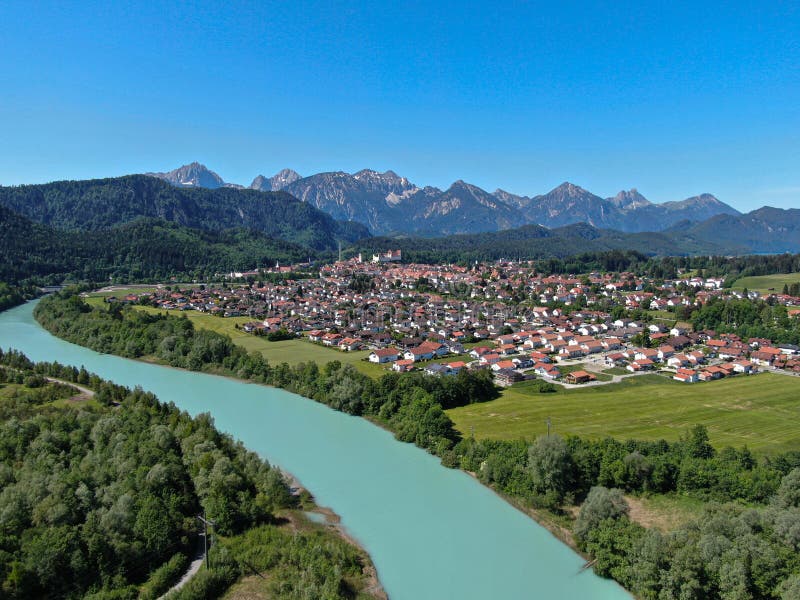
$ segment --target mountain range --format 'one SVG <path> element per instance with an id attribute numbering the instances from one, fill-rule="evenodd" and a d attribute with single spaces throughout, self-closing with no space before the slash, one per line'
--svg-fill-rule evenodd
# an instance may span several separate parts
<path id="1" fill-rule="evenodd" d="M 537 224 L 552 228 L 583 222 L 599 228 L 629 232 L 662 231 L 684 222 L 700 222 L 718 215 L 740 216 L 738 211 L 708 193 L 675 202 L 652 203 L 635 189 L 620 192 L 614 197 L 604 199 L 568 181 L 544 194 L 531 197 L 515 195 L 500 189 L 490 192 L 460 180 L 445 190 L 428 186 L 421 188 L 390 170 L 382 173 L 367 169 L 351 174 L 339 171 L 320 173 L 304 177 L 287 168 L 271 177 L 258 175 L 248 188 L 261 191 L 284 191 L 338 219 L 362 223 L 377 235 L 408 234 L 430 237 L 454 234 L 498 231 L 530 224 Z M 180 187 L 244 187 L 224 182 L 220 176 L 199 163 L 193 163 L 166 173 L 149 173 Z"/>
<path id="2" fill-rule="evenodd" d="M 691 209 L 696 217 L 715 212 L 718 200 L 704 195 L 683 202 L 654 205 L 634 190 L 604 200 L 568 183 L 543 196 L 528 198 L 497 192 L 492 194 L 459 180 L 444 192 L 430 188 L 417 188 L 392 172 L 327 173 L 304 178 L 289 170 L 253 183 L 263 188 L 283 187 L 283 191 L 262 191 L 233 186 L 191 164 L 172 184 L 146 174 L 82 181 L 59 181 L 46 184 L 0 187 L 0 280 L 21 280 L 27 277 L 101 279 L 109 276 L 162 278 L 177 274 L 214 273 L 312 257 L 329 261 L 341 247 L 352 257 L 353 253 L 402 248 L 404 259 L 434 261 L 466 261 L 502 258 L 562 258 L 588 252 L 634 250 L 646 255 L 737 255 L 759 253 L 800 252 L 800 210 L 764 207 L 746 214 L 721 212 L 702 220 L 678 219 Z M 417 234 L 373 236 L 366 226 L 352 220 L 339 220 L 315 206 L 320 204 L 347 217 L 358 217 L 357 206 L 377 219 L 408 209 L 406 220 Z M 589 222 L 612 222 L 608 207 L 646 222 L 649 214 L 669 215 L 670 226 L 661 231 L 622 231 Z M 566 210 L 584 221 L 551 227 L 535 224 L 517 226 L 519 213 L 532 208 L 550 214 L 551 223 L 563 219 Z M 334 192 L 354 189 L 370 194 L 359 205 Z M 369 204 L 368 198 L 390 198 L 380 210 Z M 479 232 L 433 236 L 440 230 L 475 230 Z M 207 189 L 199 183 L 212 181 L 218 187 Z M 307 200 L 298 200 L 289 190 Z"/>

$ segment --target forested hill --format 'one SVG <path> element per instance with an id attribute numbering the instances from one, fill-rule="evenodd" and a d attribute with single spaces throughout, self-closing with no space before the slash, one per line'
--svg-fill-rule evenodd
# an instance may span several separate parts
<path id="1" fill-rule="evenodd" d="M 212 232 L 193 229 L 156 219 L 142 219 L 108 229 L 85 232 L 63 231 L 33 222 L 0 206 L 0 281 L 12 283 L 32 279 L 42 282 L 60 283 L 65 279 L 106 281 L 110 278 L 128 280 L 167 279 L 173 276 L 195 278 L 233 270 L 243 270 L 276 263 L 305 260 L 310 252 L 307 248 L 251 231 L 239 230 Z"/>
<path id="2" fill-rule="evenodd" d="M 246 228 L 318 250 L 333 250 L 339 241 L 353 241 L 369 235 L 369 231 L 361 224 L 336 220 L 326 213 L 283 192 L 266 192 L 226 188 L 212 189 L 191 189 L 177 188 L 156 178 L 140 175 L 115 178 L 81 181 L 62 181 L 39 185 L 0 187 L 0 204 L 36 222 L 59 229 L 95 231 L 131 222 L 143 217 L 160 219 L 175 224 L 208 231 L 220 231 L 232 228 Z"/>
<path id="3" fill-rule="evenodd" d="M 586 252 L 599 252 L 611 250 L 629 250 L 641 252 L 648 255 L 670 256 L 748 253 L 747 247 L 732 243 L 718 244 L 709 239 L 680 231 L 664 232 L 624 233 L 619 231 L 599 229 L 584 223 L 551 229 L 538 225 L 529 225 L 505 231 L 475 234 L 461 234 L 438 238 L 398 237 L 376 237 L 359 240 L 353 250 L 366 253 L 401 248 L 405 259 L 419 261 L 458 261 L 471 260 L 562 258 Z"/>

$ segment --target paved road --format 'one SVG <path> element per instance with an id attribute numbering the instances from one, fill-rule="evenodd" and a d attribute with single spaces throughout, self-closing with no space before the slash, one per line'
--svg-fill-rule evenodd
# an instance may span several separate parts
<path id="1" fill-rule="evenodd" d="M 194 577 L 200 569 L 205 559 L 205 555 L 202 554 L 191 562 L 187 570 L 179 581 L 157 600 L 163 600 L 173 592 L 180 590 L 184 586 Z"/>
<path id="2" fill-rule="evenodd" d="M 45 377 L 46 380 L 51 382 L 63 384 L 74 388 L 78 390 L 90 398 L 94 397 L 96 392 L 90 389 L 69 381 L 49 377 Z"/>

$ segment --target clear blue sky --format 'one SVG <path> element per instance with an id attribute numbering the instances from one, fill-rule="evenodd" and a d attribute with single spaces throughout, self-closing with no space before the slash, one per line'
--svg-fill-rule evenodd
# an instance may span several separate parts
<path id="1" fill-rule="evenodd" d="M 539 194 L 568 179 L 604 197 L 634 186 L 652 200 L 665 202 L 708 191 L 744 211 L 763 205 L 800 208 L 800 4 L 796 2 L 718 3 L 699 2 L 563 3 L 405 3 L 374 1 L 358 6 L 328 2 L 126 3 L 0 2 L 0 181 L 3 185 L 108 176 L 171 168 L 198 159 L 229 181 L 247 184 L 256 176 L 290 166 L 304 175 L 327 170 L 393 169 L 418 184 L 445 187 L 460 178 L 490 190 L 500 187 L 519 194 Z"/>

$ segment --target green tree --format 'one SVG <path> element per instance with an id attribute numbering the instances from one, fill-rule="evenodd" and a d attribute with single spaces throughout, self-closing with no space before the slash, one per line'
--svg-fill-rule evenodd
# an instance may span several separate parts
<path id="1" fill-rule="evenodd" d="M 544 435 L 538 437 L 528 450 L 528 468 L 530 472 L 535 490 L 541 494 L 550 494 L 557 504 L 562 501 L 567 490 L 571 488 L 574 477 L 574 464 L 567 444 L 561 436 L 555 435 Z"/>
<path id="2" fill-rule="evenodd" d="M 783 508 L 800 508 L 800 468 L 795 468 L 784 477 L 777 492 L 773 498 L 773 505 Z"/>
<path id="3" fill-rule="evenodd" d="M 584 543 L 592 530 L 598 527 L 601 522 L 607 519 L 618 519 L 628 514 L 629 508 L 620 489 L 597 486 L 591 489 L 586 499 L 582 505 L 574 527 L 575 536 L 579 543 Z"/>

